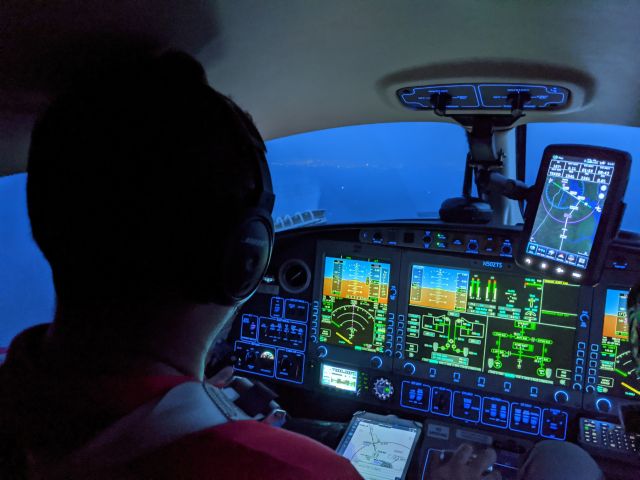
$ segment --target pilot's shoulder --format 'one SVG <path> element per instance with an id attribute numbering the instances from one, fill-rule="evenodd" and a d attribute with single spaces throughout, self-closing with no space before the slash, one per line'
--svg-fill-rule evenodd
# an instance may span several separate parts
<path id="1" fill-rule="evenodd" d="M 361 479 L 360 475 L 346 459 L 338 455 L 331 449 L 307 437 L 291 432 L 253 421 L 243 421 L 224 424 L 190 435 L 139 459 L 132 467 L 136 474 L 142 474 L 147 478 L 178 478 L 183 479 L 230 478 L 239 479 L 246 478 L 267 480 L 272 479 L 329 479 L 342 480 Z"/>

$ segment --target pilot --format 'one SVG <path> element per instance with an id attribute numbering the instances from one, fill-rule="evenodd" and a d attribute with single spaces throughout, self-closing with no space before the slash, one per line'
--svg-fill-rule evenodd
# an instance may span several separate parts
<path id="1" fill-rule="evenodd" d="M 170 53 L 157 57 L 128 59 L 104 72 L 94 72 L 57 99 L 35 125 L 29 154 L 27 196 L 33 236 L 51 266 L 57 301 L 53 322 L 28 329 L 14 339 L 0 373 L 0 478 L 167 478 L 360 479 L 352 465 L 327 447 L 304 436 L 254 420 L 238 420 L 217 401 L 204 381 L 205 358 L 215 338 L 233 318 L 240 304 L 254 291 L 268 264 L 272 239 L 271 210 L 273 203 L 263 141 L 249 116 L 227 98 L 208 86 L 202 66 L 186 54 Z M 492 450 L 477 452 L 463 445 L 448 462 L 433 470 L 432 479 L 499 478 L 499 472 L 483 475 L 496 458 Z"/>
<path id="2" fill-rule="evenodd" d="M 257 421 L 231 421 L 210 399 L 203 409 L 202 398 L 183 386 L 196 385 L 201 393 L 207 352 L 211 344 L 264 274 L 272 240 L 271 210 L 273 203 L 266 166 L 264 142 L 249 116 L 232 101 L 208 86 L 203 67 L 186 54 L 168 53 L 156 58 L 125 59 L 110 71 L 82 73 L 82 80 L 52 103 L 33 130 L 28 167 L 27 197 L 33 237 L 51 266 L 57 301 L 53 323 L 29 328 L 13 341 L 0 374 L 0 478 L 253 478 L 360 479 L 352 465 L 329 448 L 306 437 Z"/>

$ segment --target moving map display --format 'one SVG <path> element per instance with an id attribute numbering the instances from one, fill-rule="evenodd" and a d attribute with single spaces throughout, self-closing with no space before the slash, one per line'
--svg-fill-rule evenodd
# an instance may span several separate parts
<path id="1" fill-rule="evenodd" d="M 350 461 L 365 480 L 395 480 L 404 478 L 419 431 L 418 428 L 392 425 L 365 418 L 356 418 L 350 425 L 343 441 L 338 448 L 338 453 Z"/>
<path id="2" fill-rule="evenodd" d="M 374 260 L 355 259 L 348 257 L 341 258 L 326 256 L 324 264 L 323 292 L 319 341 L 369 352 L 383 352 L 387 315 L 390 275 L 390 264 Z"/>
<path id="3" fill-rule="evenodd" d="M 414 264 L 411 268 L 411 280 L 405 346 L 405 358 L 435 364 L 444 365 L 551 384 L 568 385 L 572 375 L 573 347 L 576 331 L 579 287 L 561 281 L 427 265 Z"/>
<path id="4" fill-rule="evenodd" d="M 629 340 L 628 320 L 626 307 L 628 294 L 628 290 L 607 289 L 603 322 L 599 373 L 597 391 L 601 393 L 634 398 L 640 396 L 640 379 L 636 370 L 636 365 L 632 356 Z"/>
<path id="5" fill-rule="evenodd" d="M 583 159 L 569 156 L 553 155 L 548 168 L 544 185 L 527 248 L 528 254 L 549 259 L 583 269 L 587 268 L 591 251 L 614 173 L 614 162 L 587 158 Z"/>

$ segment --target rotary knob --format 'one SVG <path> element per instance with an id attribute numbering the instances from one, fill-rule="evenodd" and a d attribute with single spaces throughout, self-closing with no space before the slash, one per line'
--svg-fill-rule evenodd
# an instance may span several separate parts
<path id="1" fill-rule="evenodd" d="M 610 412 L 612 408 L 612 404 L 611 403 L 608 399 L 604 398 L 600 398 L 596 401 L 595 405 L 598 412 L 604 413 L 608 413 Z"/>
<path id="2" fill-rule="evenodd" d="M 410 362 L 408 362 L 404 364 L 403 369 L 406 374 L 411 375 L 415 374 L 416 370 L 416 366 L 412 363 Z"/>
<path id="3" fill-rule="evenodd" d="M 557 403 L 559 403 L 564 404 L 568 402 L 569 398 L 569 396 L 567 392 L 563 390 L 559 390 L 554 393 L 554 398 Z"/>
<path id="4" fill-rule="evenodd" d="M 377 356 L 373 356 L 370 361 L 371 366 L 374 368 L 378 369 L 382 367 L 383 363 L 383 361 L 381 357 Z"/>
<path id="5" fill-rule="evenodd" d="M 328 355 L 328 351 L 326 347 L 322 345 L 317 347 L 317 354 L 318 358 L 324 358 Z"/>
<path id="6" fill-rule="evenodd" d="M 387 401 L 393 396 L 394 390 L 393 384 L 389 380 L 385 378 L 379 378 L 374 382 L 373 389 L 373 393 L 376 398 L 383 401 Z"/>

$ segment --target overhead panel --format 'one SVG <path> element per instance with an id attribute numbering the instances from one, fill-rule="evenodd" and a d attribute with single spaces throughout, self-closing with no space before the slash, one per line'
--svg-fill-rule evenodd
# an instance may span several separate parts
<path id="1" fill-rule="evenodd" d="M 570 95 L 569 90 L 561 86 L 497 83 L 456 84 L 404 87 L 396 91 L 400 101 L 405 107 L 417 110 L 431 110 L 437 107 L 446 106 L 446 109 L 471 110 L 510 110 L 519 106 L 528 110 L 558 110 L 568 106 Z"/>

